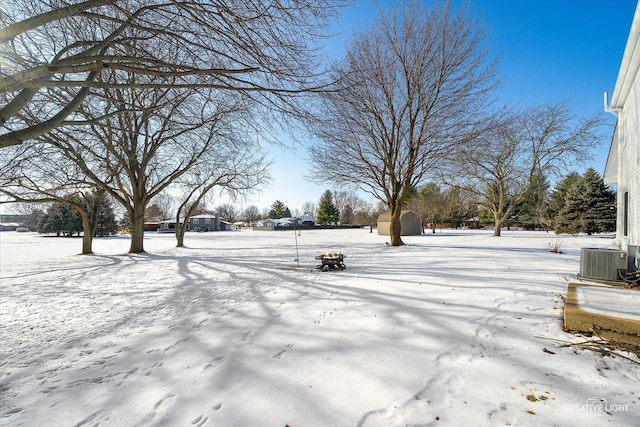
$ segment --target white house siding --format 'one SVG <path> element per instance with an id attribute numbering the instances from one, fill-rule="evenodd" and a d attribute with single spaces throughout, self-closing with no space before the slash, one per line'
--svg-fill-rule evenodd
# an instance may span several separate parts
<path id="1" fill-rule="evenodd" d="M 624 145 L 620 149 L 622 161 L 618 163 L 622 165 L 621 171 L 622 179 L 618 189 L 618 207 L 624 200 L 624 193 L 628 192 L 628 213 L 627 236 L 622 236 L 622 243 L 626 246 L 632 245 L 637 248 L 640 244 L 640 75 L 636 73 L 635 80 L 622 112 L 625 125 Z M 624 212 L 620 208 L 618 217 L 620 230 L 624 227 L 622 223 Z"/>
<path id="2" fill-rule="evenodd" d="M 628 251 L 631 258 L 636 255 L 640 246 L 640 3 L 638 3 L 635 13 L 612 98 L 610 109 L 618 118 L 605 171 L 605 182 L 609 184 L 617 184 L 618 198 L 617 235 L 616 244 Z"/>

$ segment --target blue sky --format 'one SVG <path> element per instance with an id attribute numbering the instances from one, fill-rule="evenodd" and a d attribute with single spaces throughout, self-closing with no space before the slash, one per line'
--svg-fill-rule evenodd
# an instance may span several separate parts
<path id="1" fill-rule="evenodd" d="M 489 51 L 494 55 L 502 55 L 499 67 L 503 85 L 496 93 L 499 102 L 513 106 L 527 106 L 565 101 L 580 115 L 591 116 L 603 110 L 603 91 L 612 95 L 637 2 L 636 0 L 470 0 L 471 13 L 477 18 L 483 20 L 487 30 Z M 308 201 L 317 203 L 327 187 L 316 185 L 306 180 L 308 164 L 303 137 L 299 137 L 295 148 L 265 147 L 274 162 L 271 172 L 273 179 L 271 184 L 263 187 L 260 192 L 231 202 L 240 210 L 254 204 L 261 209 L 271 206 L 276 200 L 281 200 L 294 212 Z M 333 26 L 337 36 L 326 42 L 328 56 L 338 59 L 342 56 L 349 37 L 356 30 L 364 29 L 378 18 L 379 10 L 385 10 L 394 3 L 390 0 L 355 0 L 350 7 L 343 9 L 339 21 Z M 608 126 L 607 135 L 599 148 L 593 151 L 594 161 L 588 165 L 603 173 L 616 117 L 607 114 Z M 214 195 L 208 204 L 211 208 L 229 201 L 224 197 L 220 198 Z M 452 0 L 453 7 L 459 7 L 463 1 Z M 374 202 L 367 194 L 360 195 L 367 200 Z M 424 0 L 427 5 L 434 4 L 434 0 Z M 292 146 L 293 141 L 282 141 Z M 8 209 L 3 204 L 1 211 Z"/>
<path id="2" fill-rule="evenodd" d="M 636 0 L 470 0 L 471 14 L 483 20 L 488 31 L 488 48 L 493 55 L 502 55 L 499 67 L 503 84 L 496 94 L 499 102 L 515 106 L 528 106 L 552 102 L 565 101 L 580 115 L 591 116 L 603 110 L 603 91 L 612 94 L 636 6 Z M 269 206 L 276 200 L 281 200 L 293 211 L 300 208 L 305 201 L 317 202 L 325 188 L 305 181 L 308 165 L 304 148 L 298 147 L 295 151 L 287 149 L 269 149 L 270 155 L 276 160 L 272 170 L 274 181 L 259 194 L 235 203 L 245 206 L 254 204 L 261 208 Z M 378 17 L 378 7 L 383 10 L 391 5 L 391 1 L 378 1 L 377 6 L 367 0 L 356 0 L 352 6 L 344 10 L 336 29 L 342 33 L 328 44 L 331 56 L 340 57 L 350 34 L 355 30 L 364 28 Z M 602 175 L 616 118 L 610 114 L 608 120 L 610 128 L 600 148 L 593 152 L 595 159 L 590 165 Z M 453 1 L 454 8 L 462 2 Z"/>

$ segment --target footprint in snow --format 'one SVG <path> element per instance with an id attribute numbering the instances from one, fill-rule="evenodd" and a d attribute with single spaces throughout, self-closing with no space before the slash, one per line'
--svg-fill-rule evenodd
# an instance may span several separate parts
<path id="1" fill-rule="evenodd" d="M 282 350 L 273 355 L 272 357 L 278 359 L 282 356 L 285 352 L 293 347 L 293 344 L 288 344 L 285 349 Z"/>
<path id="2" fill-rule="evenodd" d="M 203 369 L 207 369 L 214 368 L 221 364 L 226 358 L 226 357 L 224 354 L 213 359 L 203 367 Z"/>
<path id="3" fill-rule="evenodd" d="M 164 396 L 157 402 L 155 403 L 154 408 L 155 414 L 164 413 L 174 402 L 176 398 L 176 397 L 175 393 L 169 393 Z"/>
<path id="4" fill-rule="evenodd" d="M 165 348 L 164 351 L 166 353 L 173 351 L 176 347 L 182 343 L 186 342 L 190 340 L 190 338 L 185 338 L 177 341 L 171 345 Z"/>
<path id="5" fill-rule="evenodd" d="M 201 427 L 202 426 L 207 422 L 208 419 L 209 418 L 202 415 L 200 415 L 194 419 L 191 423 L 193 425 L 197 427 Z"/>
<path id="6" fill-rule="evenodd" d="M 144 374 L 145 376 L 149 376 L 153 372 L 154 368 L 159 368 L 163 366 L 163 362 L 155 362 Z"/>
<path id="7" fill-rule="evenodd" d="M 4 418 L 8 418 L 12 416 L 17 414 L 26 412 L 26 409 L 20 407 L 16 407 L 8 410 L 3 413 L 2 417 Z"/>

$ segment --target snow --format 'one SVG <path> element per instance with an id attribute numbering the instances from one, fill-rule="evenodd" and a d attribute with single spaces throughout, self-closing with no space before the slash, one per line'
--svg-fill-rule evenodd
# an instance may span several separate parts
<path id="1" fill-rule="evenodd" d="M 496 239 L 487 231 L 447 231 L 403 238 L 407 245 L 400 247 L 385 246 L 385 238 L 364 230 L 303 230 L 298 237 L 291 231 L 243 231 L 187 234 L 184 248 L 176 248 L 173 235 L 150 233 L 145 238 L 146 255 L 127 255 L 128 237 L 100 238 L 94 242 L 95 256 L 76 255 L 81 247 L 80 239 L 43 237 L 32 233 L 0 232 L 0 426 L 323 426 L 478 425 L 563 426 L 640 425 L 640 364 L 627 359 L 562 345 L 585 340 L 562 331 L 562 308 L 568 280 L 578 272 L 581 247 L 607 247 L 612 240 L 591 236 L 562 236 L 562 254 L 548 252 L 554 234 L 508 231 Z M 315 256 L 328 251 L 345 253 L 346 271 L 317 272 Z"/>
<path id="2" fill-rule="evenodd" d="M 576 288 L 578 304 L 582 310 L 593 313 L 614 317 L 631 319 L 640 321 L 640 292 L 630 289 L 625 289 L 597 286 L 590 286 Z"/>

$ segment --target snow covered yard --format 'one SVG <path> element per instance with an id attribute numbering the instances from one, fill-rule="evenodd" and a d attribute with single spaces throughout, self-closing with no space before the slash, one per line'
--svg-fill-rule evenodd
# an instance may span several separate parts
<path id="1" fill-rule="evenodd" d="M 145 240 L 146 255 L 126 255 L 128 238 L 105 238 L 94 241 L 95 256 L 81 256 L 79 239 L 47 238 L 28 233 L 0 233 L 0 426 L 338 426 L 459 425 L 640 426 L 640 365 L 623 359 L 561 346 L 559 340 L 580 341 L 561 330 L 566 279 L 578 273 L 580 247 L 608 247 L 610 240 L 588 236 L 562 238 L 563 255 L 548 252 L 555 235 L 542 232 L 505 232 L 503 237 L 493 238 L 490 231 L 451 231 L 403 238 L 407 245 L 397 248 L 385 246 L 385 238 L 362 230 L 304 230 L 298 238 L 300 267 L 296 264 L 295 232 L 228 232 L 187 234 L 187 248 L 176 249 L 173 235 L 149 234 Z M 326 251 L 346 253 L 346 271 L 317 273 L 315 256 Z"/>

